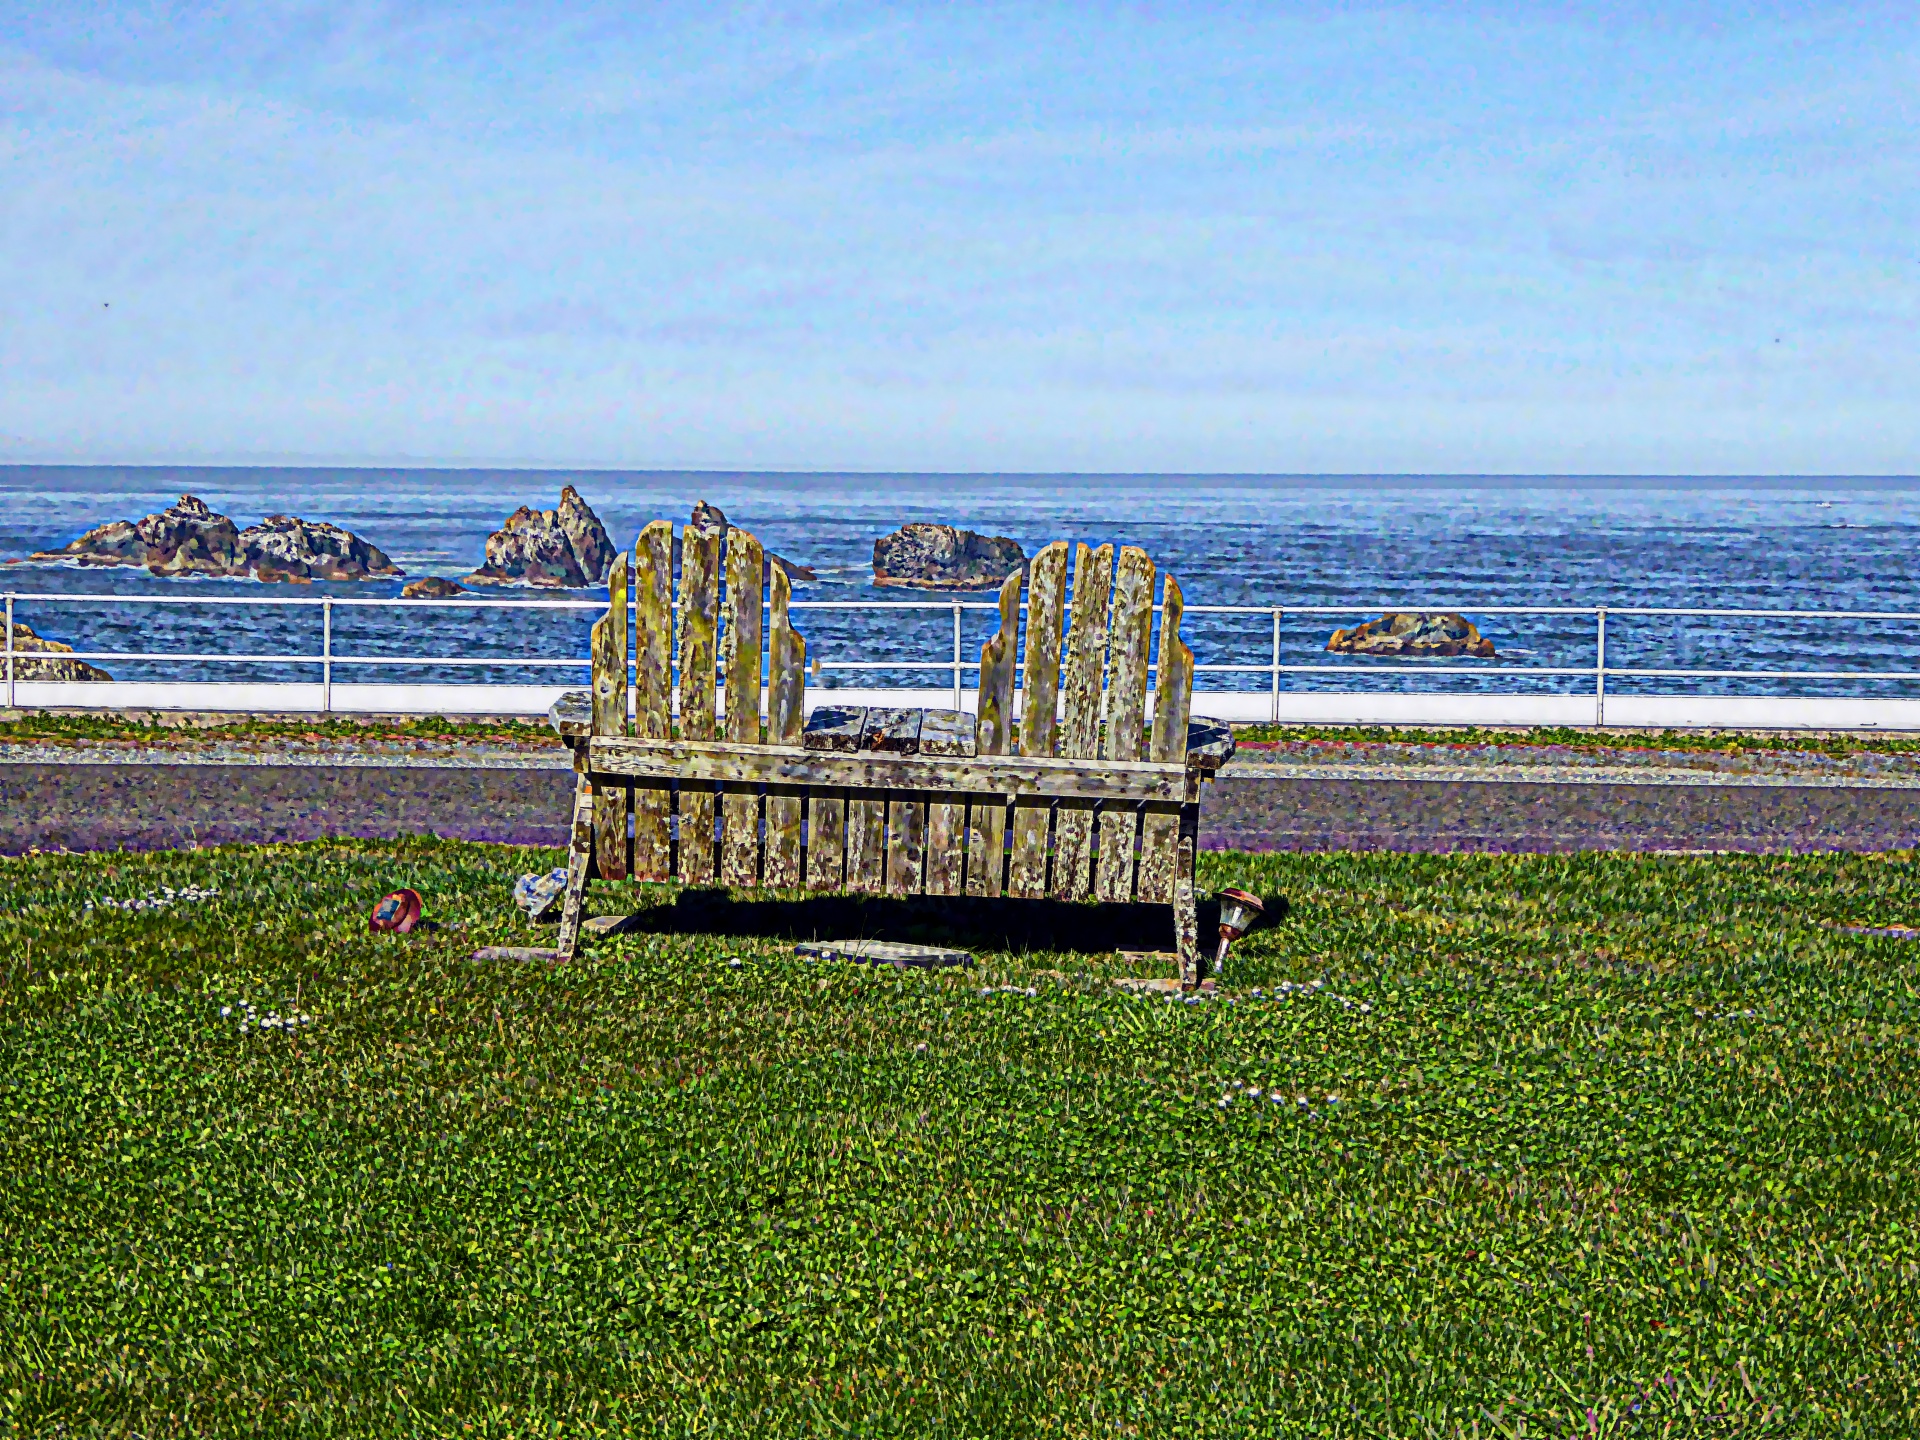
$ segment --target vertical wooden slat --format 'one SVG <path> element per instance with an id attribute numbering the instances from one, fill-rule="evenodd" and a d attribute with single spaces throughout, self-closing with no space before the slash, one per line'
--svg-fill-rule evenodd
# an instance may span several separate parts
<path id="1" fill-rule="evenodd" d="M 1188 806 L 1180 817 L 1180 834 L 1175 856 L 1172 900 L 1180 974 L 1183 987 L 1191 988 L 1200 982 L 1195 885 L 1195 855 L 1197 839 L 1197 806 Z"/>
<path id="2" fill-rule="evenodd" d="M 761 699 L 763 672 L 762 623 L 764 556 L 760 543 L 747 531 L 731 526 L 726 537 L 727 621 L 726 739 L 735 743 L 761 744 Z M 761 797 L 757 783 L 726 786 L 722 804 L 721 879 L 728 886 L 752 887 L 759 882 L 761 838 Z"/>
<path id="3" fill-rule="evenodd" d="M 584 898 L 594 854 L 594 813 L 592 788 L 582 773 L 577 779 L 568 850 L 568 885 L 564 898 L 557 947 L 563 959 L 571 960 L 576 953 L 584 909 Z"/>
<path id="4" fill-rule="evenodd" d="M 1000 630 L 983 645 L 976 726 L 976 755 L 1002 755 L 1010 752 L 1013 685 L 1022 572 L 1009 574 L 999 593 Z M 1006 806 L 999 797 L 975 796 L 968 806 L 967 867 L 967 895 L 998 897 L 1003 888 Z"/>
<path id="5" fill-rule="evenodd" d="M 1138 867 L 1135 898 L 1142 903 L 1172 903 L 1175 852 L 1177 844 L 1180 813 L 1178 804 L 1152 802 L 1141 807 Z"/>
<path id="6" fill-rule="evenodd" d="M 1167 575 L 1164 590 L 1150 760 L 1175 764 L 1185 761 L 1194 673 L 1194 655 L 1179 634 L 1184 608 L 1183 594 L 1175 577 Z"/>
<path id="7" fill-rule="evenodd" d="M 728 533 L 725 558 L 728 642 L 725 739 L 735 743 L 761 744 L 761 703 L 763 678 L 762 629 L 764 555 L 759 541 L 747 531 L 732 526 Z"/>
<path id="8" fill-rule="evenodd" d="M 1106 731 L 1101 753 L 1108 759 L 1135 760 L 1141 758 L 1151 630 L 1154 566 L 1143 550 L 1128 546 L 1121 550 L 1113 595 Z M 1135 843 L 1140 817 L 1135 805 L 1112 805 L 1100 812 L 1095 891 L 1099 900 L 1125 902 L 1133 897 L 1135 873 Z"/>
<path id="9" fill-rule="evenodd" d="M 1055 542 L 1041 549 L 1030 564 L 1020 723 L 1020 754 L 1051 757 L 1057 730 L 1062 628 L 1064 616 L 1067 550 L 1066 542 Z"/>
<path id="10" fill-rule="evenodd" d="M 932 800 L 927 805 L 926 845 L 924 893 L 931 895 L 956 896 L 965 892 L 964 855 L 964 835 L 967 808 L 964 801 L 949 798 Z"/>
<path id="11" fill-rule="evenodd" d="M 1110 544 L 1091 551 L 1084 543 L 1077 548 L 1070 621 L 1063 678 L 1064 714 L 1058 754 L 1074 758 L 1093 758 L 1099 755 L 1100 705 L 1108 641 L 1108 630 L 1113 574 L 1113 550 Z"/>
<path id="12" fill-rule="evenodd" d="M 1037 554 L 1030 565 L 1020 725 L 1021 754 L 1051 757 L 1057 737 L 1061 635 L 1065 597 L 1067 545 L 1054 541 Z M 1013 814 L 1013 832 L 1007 894 L 1019 898 L 1042 898 L 1047 892 L 1047 866 L 1053 802 L 1044 796 L 1017 800 Z"/>
<path id="13" fill-rule="evenodd" d="M 963 797 L 945 793 L 929 798 L 927 809 L 924 892 L 931 895 L 959 895 L 965 892 L 964 850 L 967 806 Z M 970 758 L 975 754 L 976 739 L 974 719 L 961 711 L 929 710 L 923 713 L 919 739 L 919 753 L 924 756 Z"/>
<path id="14" fill-rule="evenodd" d="M 884 881 L 885 837 L 887 803 L 883 792 L 853 790 L 848 792 L 846 803 L 846 860 L 844 888 L 855 893 L 881 893 Z"/>
<path id="15" fill-rule="evenodd" d="M 1136 760 L 1142 757 L 1155 569 L 1146 552 L 1127 546 L 1121 552 L 1114 592 L 1106 735 L 1103 753 L 1106 759 Z"/>
<path id="16" fill-rule="evenodd" d="M 663 740 L 671 737 L 672 581 L 672 525 L 658 520 L 643 528 L 634 545 L 632 593 L 635 612 L 635 681 L 633 733 L 637 738 Z M 633 803 L 634 824 L 632 873 L 635 879 L 662 880 L 670 876 L 671 852 L 669 822 L 673 798 L 668 784 L 635 787 Z"/>
<path id="17" fill-rule="evenodd" d="M 1169 574 L 1164 589 L 1150 758 L 1154 761 L 1176 763 L 1185 759 L 1188 714 L 1193 676 L 1193 655 L 1179 636 L 1184 601 L 1177 580 Z M 1176 852 L 1179 841 L 1180 809 L 1151 806 L 1142 817 L 1137 897 L 1147 903 L 1173 903 L 1175 899 Z"/>
<path id="18" fill-rule="evenodd" d="M 846 803 L 844 790 L 815 788 L 808 792 L 806 863 L 808 888 L 819 890 L 836 890 L 842 887 L 846 829 Z"/>
<path id="19" fill-rule="evenodd" d="M 628 598 L 625 556 L 615 557 L 608 576 L 610 597 L 607 613 L 592 627 L 593 697 L 593 734 L 623 737 L 627 732 Z M 627 816 L 630 790 L 624 785 L 596 785 L 594 803 L 595 864 L 601 879 L 623 880 L 628 872 Z"/>
<path id="20" fill-rule="evenodd" d="M 803 638 L 791 628 L 789 613 L 791 583 L 786 573 L 776 567 L 771 574 L 770 593 L 768 741 L 776 744 L 799 745 L 803 725 L 805 647 Z M 767 824 L 764 883 L 771 887 L 788 887 L 800 885 L 803 791 L 769 788 L 766 800 Z"/>
<path id="21" fill-rule="evenodd" d="M 913 895 L 921 892 L 926 844 L 925 836 L 927 805 L 923 797 L 903 793 L 890 799 L 887 844 L 886 891 L 893 895 Z"/>
<path id="22" fill-rule="evenodd" d="M 715 681 L 720 539 L 718 530 L 698 530 L 690 524 L 683 529 L 680 604 L 680 734 L 686 739 L 709 740 L 716 738 Z M 710 884 L 714 877 L 714 796 L 709 782 L 682 782 L 679 794 L 679 836 L 678 859 L 680 878 L 690 884 Z"/>
<path id="23" fill-rule="evenodd" d="M 1073 758 L 1096 758 L 1099 752 L 1100 712 L 1112 584 L 1113 552 L 1110 544 L 1091 551 L 1084 543 L 1077 548 L 1063 679 L 1064 715 L 1057 750 L 1060 755 Z M 1057 803 L 1050 894 L 1074 902 L 1091 895 L 1094 802 L 1066 798 Z"/>

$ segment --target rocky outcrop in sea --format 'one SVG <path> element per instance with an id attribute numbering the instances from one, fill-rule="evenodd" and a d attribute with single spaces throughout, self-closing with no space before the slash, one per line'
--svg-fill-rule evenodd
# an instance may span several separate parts
<path id="1" fill-rule="evenodd" d="M 451 580 L 438 576 L 428 576 L 410 582 L 401 590 L 401 597 L 409 599 L 446 599 L 471 593 Z"/>
<path id="2" fill-rule="evenodd" d="M 504 586 L 562 589 L 591 587 L 604 583 L 617 552 L 599 518 L 571 485 L 563 488 L 557 509 L 538 511 L 521 505 L 487 541 L 485 564 L 464 579 L 467 585 Z"/>
<path id="3" fill-rule="evenodd" d="M 1496 658 L 1494 643 L 1483 637 L 1474 625 L 1456 613 L 1414 613 L 1392 612 L 1352 628 L 1335 631 L 1325 646 L 1329 652 L 1392 657 L 1436 658 L 1466 655 L 1481 658 Z"/>
<path id="4" fill-rule="evenodd" d="M 111 681 L 113 677 L 107 672 L 83 661 L 71 658 L 73 646 L 38 636 L 32 629 L 17 620 L 12 627 L 14 678 L 20 681 L 81 681 L 98 682 Z M 4 680 L 4 650 L 0 648 L 0 681 Z"/>
<path id="5" fill-rule="evenodd" d="M 400 577 L 405 573 L 381 550 L 347 530 L 327 522 L 308 521 L 285 515 L 273 515 L 241 532 L 239 537 L 249 570 L 262 582 L 356 581 Z"/>
<path id="6" fill-rule="evenodd" d="M 730 525 L 724 513 L 716 506 L 702 500 L 695 504 L 690 519 L 691 528 L 706 533 L 717 533 L 724 539 Z M 818 579 L 816 572 L 811 568 L 767 551 L 764 555 L 763 580 L 770 579 L 773 569 L 778 568 L 793 582 L 810 582 Z M 677 534 L 673 542 L 673 555 L 676 568 L 679 562 L 680 540 Z"/>
<path id="7" fill-rule="evenodd" d="M 93 567 L 138 566 L 160 576 L 250 577 L 269 582 L 351 581 L 399 577 L 404 573 L 377 547 L 339 526 L 278 514 L 242 531 L 193 495 L 183 495 L 174 505 L 135 522 L 113 521 L 90 530 L 61 550 L 35 553 L 29 561 Z"/>
<path id="8" fill-rule="evenodd" d="M 874 585 L 884 587 L 893 586 L 940 590 L 984 590 L 1000 587 L 1007 575 L 1023 568 L 1028 560 L 1020 544 L 1008 537 L 990 537 L 944 524 L 913 522 L 873 543 Z"/>

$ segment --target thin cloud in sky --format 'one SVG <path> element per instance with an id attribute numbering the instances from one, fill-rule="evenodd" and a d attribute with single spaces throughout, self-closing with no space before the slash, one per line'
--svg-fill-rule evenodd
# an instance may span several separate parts
<path id="1" fill-rule="evenodd" d="M 0 458 L 156 461 L 256 457 L 908 469 L 1909 472 L 1920 470 L 1919 25 L 1894 7 L 1554 7 L 657 5 L 652 7 L 36 6 L 0 3 Z"/>

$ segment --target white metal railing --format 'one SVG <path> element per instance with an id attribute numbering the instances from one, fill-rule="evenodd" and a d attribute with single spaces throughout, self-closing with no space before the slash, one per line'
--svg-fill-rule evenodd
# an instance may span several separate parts
<path id="1" fill-rule="evenodd" d="M 1717 669 L 1608 665 L 1608 619 L 1623 617 L 1663 617 L 1719 620 L 1868 621 L 1920 626 L 1920 613 L 1899 611 L 1793 610 L 1645 606 L 1345 605 L 1279 605 L 1252 606 L 1187 605 L 1186 615 L 1266 617 L 1270 622 L 1270 653 L 1261 663 L 1196 663 L 1197 674 L 1265 674 L 1269 714 L 1222 718 L 1283 720 L 1283 694 L 1285 675 L 1509 675 L 1518 678 L 1574 678 L 1592 686 L 1590 724 L 1605 725 L 1611 680 L 1853 681 L 1867 684 L 1920 680 L 1920 670 L 1822 669 Z M 319 671 L 319 711 L 335 710 L 336 667 L 502 667 L 589 671 L 590 659 L 495 655 L 341 654 L 334 647 L 335 609 L 482 611 L 505 618 L 524 611 L 605 613 L 605 601 L 562 599 L 448 599 L 156 596 L 46 592 L 5 593 L 5 692 L 8 709 L 19 705 L 18 655 L 40 658 L 46 654 L 16 649 L 16 602 L 109 607 L 178 606 L 314 609 L 320 612 L 321 645 L 318 654 L 100 650 L 60 652 L 74 660 L 314 666 Z M 1289 616 L 1345 617 L 1393 611 L 1592 619 L 1592 665 L 1533 665 L 1445 664 L 1422 660 L 1375 660 L 1367 664 L 1287 663 L 1282 658 L 1282 621 Z M 967 672 L 978 672 L 980 662 L 963 654 L 963 619 L 965 611 L 997 611 L 994 601 L 928 600 L 792 601 L 792 610 L 951 612 L 952 652 L 945 659 L 813 660 L 814 672 L 941 672 L 949 675 L 953 706 L 963 708 Z M 1258 691 L 1211 692 L 1233 698 L 1241 709 Z M 1920 727 L 1920 701 L 1885 702 L 1914 708 L 1915 725 Z M 1697 695 L 1667 699 L 1744 698 Z M 1616 703 L 1644 697 L 1629 697 L 1615 691 Z M 1519 693 L 1480 692 L 1486 698 Z M 1312 692 L 1323 699 L 1337 692 Z"/>

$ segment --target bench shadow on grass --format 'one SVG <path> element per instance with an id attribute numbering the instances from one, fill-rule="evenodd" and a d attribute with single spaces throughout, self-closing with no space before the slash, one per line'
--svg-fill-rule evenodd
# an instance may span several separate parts
<path id="1" fill-rule="evenodd" d="M 624 933 L 691 934 L 800 941 L 875 939 L 988 951 L 1089 953 L 1174 950 L 1175 940 L 1172 910 L 1163 905 L 920 896 L 896 897 L 833 894 L 788 898 L 706 888 L 680 890 L 671 902 L 640 907 L 621 928 Z M 1203 949 L 1210 951 L 1218 923 L 1218 905 L 1209 897 L 1198 902 L 1198 931 Z M 1267 899 L 1266 924 L 1285 914 L 1287 901 L 1276 896 Z"/>

